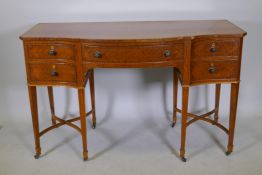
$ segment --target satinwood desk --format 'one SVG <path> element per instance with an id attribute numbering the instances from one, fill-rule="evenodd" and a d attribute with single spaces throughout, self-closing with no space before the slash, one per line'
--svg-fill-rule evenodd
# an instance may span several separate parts
<path id="1" fill-rule="evenodd" d="M 94 83 L 94 68 L 137 68 L 160 67 L 172 67 L 174 70 L 174 109 L 172 127 L 176 123 L 176 112 L 182 113 L 180 158 L 185 161 L 186 128 L 192 123 L 198 120 L 202 120 L 220 128 L 228 134 L 228 138 L 227 155 L 233 151 L 233 143 L 237 106 L 240 77 L 241 61 L 243 38 L 247 33 L 243 30 L 230 22 L 226 20 L 196 20 L 194 21 L 165 21 L 131 22 L 102 22 L 80 23 L 42 23 L 35 26 L 19 38 L 23 39 L 27 78 L 34 133 L 36 158 L 40 156 L 41 152 L 40 143 L 40 136 L 53 129 L 65 125 L 72 127 L 81 133 L 83 148 L 83 159 L 87 161 L 88 155 L 86 133 L 86 121 L 85 117 L 92 114 L 93 129 L 96 125 Z M 78 89 L 79 104 L 80 116 L 69 120 L 63 120 L 55 115 L 52 86 L 66 86 Z M 216 91 L 215 106 L 214 110 L 199 116 L 188 112 L 188 106 L 189 90 L 190 86 L 202 84 L 210 84 L 212 83 L 216 84 Z M 40 132 L 39 129 L 36 86 L 47 86 L 49 96 L 52 119 L 52 125 Z M 218 122 L 219 100 L 221 83 L 231 83 L 229 126 L 228 128 Z M 92 110 L 86 113 L 85 108 L 85 93 L 84 89 L 88 79 L 90 83 Z M 182 85 L 182 109 L 177 108 L 177 89 L 179 78 Z M 72 123 L 80 119 L 81 128 Z M 215 114 L 212 119 L 208 116 Z"/>

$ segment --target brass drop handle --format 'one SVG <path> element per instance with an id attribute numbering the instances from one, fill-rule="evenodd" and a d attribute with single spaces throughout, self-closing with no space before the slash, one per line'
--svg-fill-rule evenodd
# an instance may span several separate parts
<path id="1" fill-rule="evenodd" d="M 94 56 L 96 58 L 101 58 L 102 57 L 102 53 L 99 51 L 95 51 Z"/>
<path id="2" fill-rule="evenodd" d="M 210 52 L 215 53 L 217 51 L 216 48 L 212 48 L 211 47 Z"/>
<path id="3" fill-rule="evenodd" d="M 167 50 L 165 51 L 164 52 L 164 56 L 166 57 L 170 57 L 172 55 L 171 51 Z"/>
<path id="4" fill-rule="evenodd" d="M 210 49 L 210 52 L 215 53 L 217 51 L 216 46 L 215 42 L 214 44 L 213 42 L 212 45 Z"/>
<path id="5" fill-rule="evenodd" d="M 55 65 L 53 65 L 52 68 L 50 75 L 55 77 L 58 76 L 58 73 L 56 69 Z"/>
<path id="6" fill-rule="evenodd" d="M 214 73 L 217 71 L 217 68 L 213 66 L 208 69 L 209 73 L 213 74 Z"/>
<path id="7" fill-rule="evenodd" d="M 47 53 L 51 56 L 55 56 L 57 53 L 54 47 L 55 46 L 51 46 L 51 48 L 49 52 Z"/>

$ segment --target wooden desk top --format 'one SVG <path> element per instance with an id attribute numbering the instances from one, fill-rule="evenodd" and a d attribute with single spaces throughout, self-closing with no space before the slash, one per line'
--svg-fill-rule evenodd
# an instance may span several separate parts
<path id="1" fill-rule="evenodd" d="M 31 39 L 69 39 L 76 40 L 80 39 L 91 40 L 126 40 L 149 39 L 168 39 L 183 37 L 207 36 L 211 35 L 226 36 L 235 36 L 237 35 L 242 36 L 247 35 L 245 31 L 226 20 L 195 20 L 193 21 L 158 21 L 136 22 L 99 22 L 77 23 L 42 23 L 38 24 L 27 32 L 23 34 L 20 38 L 24 40 Z"/>

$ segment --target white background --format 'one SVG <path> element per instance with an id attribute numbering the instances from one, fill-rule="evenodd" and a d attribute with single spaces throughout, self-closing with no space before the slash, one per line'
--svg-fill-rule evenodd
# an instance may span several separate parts
<path id="1" fill-rule="evenodd" d="M 261 80 L 262 72 L 261 64 L 262 20 L 262 4 L 260 0 L 197 0 L 134 0 L 80 0 L 76 1 L 68 0 L 46 0 L 42 1 L 34 0 L 1 0 L 0 5 L 0 98 L 0 121 L 26 122 L 31 123 L 24 62 L 22 43 L 18 36 L 34 25 L 40 22 L 77 22 L 100 21 L 124 21 L 167 20 L 196 19 L 228 19 L 248 32 L 248 34 L 244 41 L 243 56 L 238 114 L 247 117 L 261 117 L 262 93 L 262 84 Z M 172 74 L 171 69 L 96 69 L 95 74 L 96 99 L 98 123 L 108 115 L 124 118 L 140 118 L 144 116 L 149 116 L 170 117 L 172 113 Z M 214 85 L 191 88 L 190 95 L 190 111 L 203 112 L 212 107 L 214 99 Z M 55 92 L 56 110 L 59 115 L 78 113 L 78 104 L 76 90 L 61 88 L 56 88 Z M 38 91 L 39 99 L 39 112 L 43 120 L 49 118 L 49 110 L 46 89 L 42 88 Z M 227 116 L 229 100 L 229 89 L 227 84 L 222 87 L 222 94 L 221 111 L 224 117 Z M 88 109 L 91 104 L 87 101 Z M 87 100 L 89 98 L 87 87 Z"/>

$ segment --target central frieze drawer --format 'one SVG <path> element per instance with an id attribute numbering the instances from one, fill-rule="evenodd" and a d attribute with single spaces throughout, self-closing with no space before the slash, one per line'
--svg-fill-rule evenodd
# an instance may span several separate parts
<path id="1" fill-rule="evenodd" d="M 183 59 L 184 49 L 184 45 L 179 43 L 180 44 L 166 45 L 146 45 L 138 46 L 140 45 L 124 46 L 98 46 L 86 44 L 85 43 L 82 47 L 82 55 L 85 61 L 96 62 L 117 62 L 121 63 L 132 62 L 154 62 L 158 61 L 160 62 L 164 61 L 181 60 Z"/>

